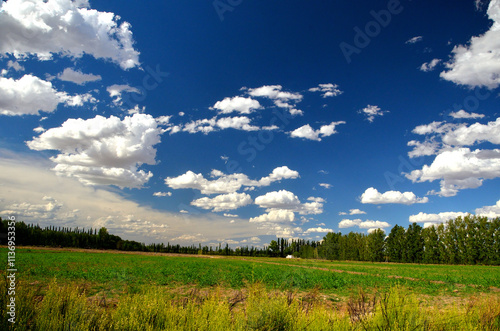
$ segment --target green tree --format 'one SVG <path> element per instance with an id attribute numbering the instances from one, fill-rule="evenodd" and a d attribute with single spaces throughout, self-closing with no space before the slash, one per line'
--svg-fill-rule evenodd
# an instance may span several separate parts
<path id="1" fill-rule="evenodd" d="M 406 248 L 403 255 L 404 262 L 411 263 L 421 263 L 424 249 L 424 244 L 421 232 L 422 231 L 422 227 L 416 223 L 412 223 L 408 228 L 405 234 L 405 240 Z"/>
<path id="2" fill-rule="evenodd" d="M 384 231 L 380 229 L 376 229 L 370 233 L 367 237 L 368 255 L 370 261 L 375 262 L 384 262 L 384 247 L 385 235 Z"/>
<path id="3" fill-rule="evenodd" d="M 401 226 L 395 225 L 391 230 L 386 240 L 386 254 L 391 262 L 403 262 L 403 253 L 406 247 L 405 242 L 405 229 Z"/>

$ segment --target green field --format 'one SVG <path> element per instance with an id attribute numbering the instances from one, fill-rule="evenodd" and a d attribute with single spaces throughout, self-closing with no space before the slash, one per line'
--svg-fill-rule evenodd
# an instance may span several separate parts
<path id="1" fill-rule="evenodd" d="M 167 327 L 156 320 L 162 316 L 183 315 L 188 305 L 195 321 L 203 309 L 213 309 L 208 318 L 227 319 L 229 324 L 225 326 L 234 329 L 287 330 L 292 328 L 266 327 L 277 316 L 267 315 L 266 311 L 273 311 L 286 320 L 295 317 L 287 315 L 289 310 L 304 319 L 305 330 L 319 328 L 335 320 L 347 330 L 367 328 L 368 323 L 376 323 L 377 312 L 387 319 L 389 315 L 383 313 L 383 304 L 405 310 L 396 315 L 418 320 L 410 311 L 416 308 L 431 312 L 422 318 L 433 316 L 439 320 L 455 311 L 453 320 L 466 331 L 470 325 L 459 318 L 473 318 L 472 312 L 480 307 L 490 307 L 493 299 L 495 308 L 500 306 L 500 267 L 476 266 L 422 265 L 267 258 L 186 256 L 146 253 L 127 254 L 115 252 L 102 252 L 77 250 L 20 248 L 16 251 L 17 285 L 16 293 L 28 303 L 24 309 L 28 310 L 24 323 L 35 329 L 53 328 L 65 330 L 64 324 L 79 325 L 78 329 L 142 329 L 139 325 L 133 324 L 129 315 L 133 313 L 129 308 L 141 300 L 147 305 L 156 302 L 155 312 L 135 312 L 134 323 L 146 323 L 152 330 Z M 66 293 L 68 300 L 80 310 L 84 307 L 94 315 L 77 323 L 68 311 L 56 313 L 44 306 L 60 304 L 57 293 Z M 490 316 L 491 323 L 500 323 L 500 308 L 493 312 L 477 311 L 478 316 Z M 252 327 L 252 309 L 256 310 L 258 323 Z M 420 329 L 424 330 L 429 321 L 420 321 Z M 7 249 L 0 248 L 1 255 L 7 257 Z M 293 325 L 293 329 L 301 325 L 297 319 Z M 204 329 L 184 326 L 178 329 Z M 269 298 L 256 305 L 260 297 Z M 85 325 L 94 318 L 93 325 Z M 436 314 L 444 309 L 446 314 Z"/>

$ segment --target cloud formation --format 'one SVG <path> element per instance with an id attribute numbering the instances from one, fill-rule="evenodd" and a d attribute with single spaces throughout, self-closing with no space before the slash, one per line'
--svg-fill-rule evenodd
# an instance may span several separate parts
<path id="1" fill-rule="evenodd" d="M 100 116 L 86 120 L 80 119 L 68 119 L 60 127 L 49 129 L 26 144 L 30 149 L 39 151 L 46 150 L 57 150 L 60 154 L 50 159 L 58 165 L 53 169 L 60 175 L 78 178 L 81 182 L 87 185 L 115 185 L 121 187 L 138 188 L 143 186 L 151 177 L 152 173 L 137 169 L 143 164 L 155 165 L 156 150 L 153 146 L 160 142 L 161 129 L 157 126 L 157 122 L 151 115 L 141 114 L 126 117 L 122 120 L 114 116 L 107 118 Z"/>
<path id="2" fill-rule="evenodd" d="M 233 193 L 218 195 L 213 198 L 204 197 L 193 201 L 190 203 L 195 206 L 203 209 L 212 210 L 213 212 L 217 212 L 233 210 L 250 204 L 254 201 L 252 199 L 249 194 L 243 193 L 237 193 L 233 192 Z"/>
<path id="3" fill-rule="evenodd" d="M 90 8 L 88 1 L 55 0 L 47 1 L 11 0 L 0 2 L 0 31 L 4 31 L 0 37 L 0 53 L 12 55 L 18 59 L 23 59 L 33 55 L 40 60 L 49 60 L 56 54 L 73 58 L 79 58 L 86 54 L 90 55 L 97 59 L 109 60 L 117 64 L 123 69 L 128 69 L 139 66 L 139 52 L 133 48 L 134 43 L 128 22 L 118 23 L 119 17 L 109 12 L 100 12 Z"/>
<path id="4" fill-rule="evenodd" d="M 335 127 L 340 124 L 344 124 L 347 122 L 341 121 L 336 121 L 338 122 L 333 122 L 328 125 L 322 125 L 319 130 L 315 130 L 308 124 L 307 124 L 289 133 L 291 137 L 297 138 L 301 138 L 310 140 L 321 141 L 321 138 L 330 136 L 336 133 Z"/>
<path id="5" fill-rule="evenodd" d="M 294 179 L 299 177 L 299 172 L 290 169 L 286 166 L 284 166 L 275 168 L 271 174 L 258 180 L 250 180 L 247 175 L 240 173 L 227 175 L 218 170 L 212 170 L 211 177 L 217 179 L 211 180 L 207 179 L 201 174 L 197 174 L 191 171 L 177 177 L 168 177 L 164 180 L 166 185 L 173 189 L 187 189 L 187 188 L 199 190 L 203 194 L 211 194 L 232 193 L 237 191 L 244 186 L 249 187 L 256 187 L 269 186 L 271 183 L 285 179 Z"/>
<path id="6" fill-rule="evenodd" d="M 28 74 L 17 80 L 10 78 L 0 77 L 0 114 L 12 116 L 19 115 L 39 115 L 40 111 L 49 113 L 55 111 L 60 103 L 68 106 L 80 106 L 88 102 L 96 103 L 96 100 L 89 94 L 71 96 L 64 92 L 60 92 L 53 88 L 52 83 Z"/>
<path id="7" fill-rule="evenodd" d="M 491 0 L 487 12 L 489 19 L 493 21 L 490 29 L 480 36 L 474 37 L 465 45 L 458 45 L 453 48 L 450 61 L 446 63 L 446 71 L 441 72 L 440 76 L 445 79 L 454 83 L 471 87 L 479 87 L 483 86 L 492 89 L 500 86 L 500 65 L 499 61 L 500 55 L 500 18 L 500 0 Z"/>
<path id="8" fill-rule="evenodd" d="M 428 203 L 428 197 L 419 198 L 412 192 L 404 192 L 404 193 L 397 191 L 388 191 L 384 193 L 380 193 L 376 188 L 370 187 L 361 195 L 361 202 L 364 204 L 402 204 L 409 205 L 417 203 Z"/>
<path id="9" fill-rule="evenodd" d="M 59 80 L 72 82 L 78 85 L 83 85 L 89 82 L 92 82 L 101 80 L 102 78 L 100 75 L 88 74 L 83 73 L 79 70 L 75 70 L 71 68 L 65 68 L 62 73 L 58 74 L 57 77 Z"/>

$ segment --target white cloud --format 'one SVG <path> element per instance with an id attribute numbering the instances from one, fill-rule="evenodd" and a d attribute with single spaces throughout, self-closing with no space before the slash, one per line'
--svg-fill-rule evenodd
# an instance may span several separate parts
<path id="1" fill-rule="evenodd" d="M 137 88 L 129 86 L 130 85 L 121 85 L 115 84 L 110 86 L 106 89 L 109 94 L 111 98 L 114 98 L 113 101 L 114 104 L 120 106 L 123 104 L 122 99 L 122 93 L 124 92 L 141 94 L 141 93 Z"/>
<path id="2" fill-rule="evenodd" d="M 248 94 L 255 97 L 266 97 L 272 99 L 279 99 L 283 101 L 292 100 L 298 101 L 302 100 L 303 96 L 299 93 L 288 92 L 282 91 L 282 85 L 268 85 L 257 88 L 248 89 Z"/>
<path id="3" fill-rule="evenodd" d="M 439 142 L 433 141 L 428 141 L 422 142 L 424 143 L 417 141 L 413 140 L 407 143 L 408 146 L 414 146 L 414 149 L 407 154 L 411 158 L 417 157 L 424 156 L 434 155 L 438 153 L 440 146 Z"/>
<path id="4" fill-rule="evenodd" d="M 476 215 L 483 216 L 490 218 L 495 218 L 500 217 L 500 200 L 498 200 L 495 205 L 491 206 L 486 206 L 479 208 L 478 207 L 475 211 Z"/>
<path id="5" fill-rule="evenodd" d="M 196 174 L 191 171 L 177 177 L 167 177 L 165 180 L 166 185 L 174 189 L 184 189 L 188 188 L 200 190 L 204 194 L 231 193 L 238 191 L 242 186 L 253 187 L 269 186 L 273 182 L 279 181 L 283 179 L 294 179 L 299 177 L 299 172 L 290 169 L 286 166 L 276 167 L 270 175 L 259 180 L 250 180 L 247 175 L 240 173 L 227 175 L 218 170 L 212 171 L 212 177 L 218 177 L 214 180 L 209 180 L 204 178 L 202 174 Z"/>
<path id="6" fill-rule="evenodd" d="M 325 233 L 334 232 L 334 230 L 333 229 L 319 227 L 315 228 L 310 228 L 303 232 L 306 233 Z"/>
<path id="7" fill-rule="evenodd" d="M 38 115 L 39 111 L 48 112 L 54 112 L 61 102 L 67 106 L 81 106 L 85 102 L 95 102 L 95 100 L 90 94 L 70 96 L 64 92 L 58 92 L 52 87 L 52 83 L 31 75 L 25 75 L 17 80 L 10 78 L 0 77 L 0 114 L 13 116 L 16 115 Z"/>
<path id="8" fill-rule="evenodd" d="M 159 197 L 172 196 L 172 193 L 170 192 L 156 192 L 152 194 L 154 195 L 152 196 Z"/>
<path id="9" fill-rule="evenodd" d="M 411 38 L 404 43 L 408 44 L 414 44 L 423 40 L 423 37 L 421 36 L 416 36 L 412 38 Z"/>
<path id="10" fill-rule="evenodd" d="M 210 210 L 210 209 L 214 212 L 233 210 L 247 205 L 252 203 L 252 199 L 249 194 L 243 193 L 237 193 L 233 192 L 233 193 L 224 194 L 216 196 L 213 198 L 204 197 L 193 201 L 190 203 L 193 205 L 200 208 Z"/>
<path id="11" fill-rule="evenodd" d="M 485 125 L 484 124 L 476 123 L 469 125 L 465 124 L 454 128 L 445 133 L 445 135 L 441 138 L 444 143 L 455 146 L 470 146 L 482 142 L 490 142 L 494 144 L 500 144 L 500 117 L 495 120 L 497 121 L 492 121 Z"/>
<path id="12" fill-rule="evenodd" d="M 456 112 L 452 112 L 448 115 L 456 119 L 469 119 L 484 118 L 485 116 L 484 114 L 470 113 L 468 113 L 464 110 L 460 110 Z"/>
<path id="13" fill-rule="evenodd" d="M 274 209 L 272 210 L 271 210 L 266 214 L 261 215 L 256 217 L 250 218 L 249 222 L 254 223 L 290 223 L 294 221 L 295 220 L 295 216 L 293 212 L 289 210 L 281 209 Z"/>
<path id="14" fill-rule="evenodd" d="M 375 229 L 379 228 L 381 229 L 385 228 L 390 227 L 390 224 L 386 222 L 382 222 L 377 220 L 376 221 L 370 220 L 363 221 L 360 219 L 356 219 L 352 220 L 348 219 L 343 219 L 339 224 L 339 228 L 342 228 L 357 227 L 361 229 Z"/>
<path id="15" fill-rule="evenodd" d="M 217 126 L 222 129 L 226 129 L 230 128 L 238 130 L 249 131 L 257 131 L 261 128 L 249 124 L 251 121 L 248 117 L 242 116 L 238 117 L 226 117 L 218 119 L 216 123 Z"/>
<path id="16" fill-rule="evenodd" d="M 380 107 L 372 105 L 367 105 L 366 107 L 359 111 L 359 112 L 364 114 L 369 122 L 373 122 L 376 116 L 383 116 L 384 114 L 390 112 L 388 111 L 382 111 Z"/>
<path id="17" fill-rule="evenodd" d="M 78 70 L 76 70 L 76 71 L 71 68 L 65 68 L 63 72 L 59 74 L 58 74 L 57 78 L 63 81 L 67 81 L 72 82 L 78 85 L 83 85 L 87 83 L 88 82 L 92 82 L 101 80 L 102 77 L 99 75 L 89 74 L 85 74 Z"/>
<path id="18" fill-rule="evenodd" d="M 349 215 L 354 215 L 365 214 L 367 213 L 359 209 L 350 209 L 349 211 Z"/>
<path id="19" fill-rule="evenodd" d="M 18 61 L 14 61 L 10 60 L 7 63 L 7 68 L 11 68 L 15 70 L 16 71 L 23 71 L 26 69 L 21 65 L 20 65 Z"/>
<path id="20" fill-rule="evenodd" d="M 500 85 L 500 63 L 498 60 L 500 56 L 500 0 L 491 0 L 488 9 L 487 14 L 493 23 L 489 30 L 482 35 L 476 37 L 472 37 L 467 45 L 459 45 L 455 46 L 452 52 L 452 59 L 446 65 L 448 70 L 441 73 L 440 76 L 445 79 L 460 85 L 465 85 L 470 87 L 483 86 L 493 89 Z"/>
<path id="21" fill-rule="evenodd" d="M 83 183 L 90 185 L 115 185 L 121 187 L 139 188 L 148 181 L 152 174 L 136 169 L 143 164 L 155 165 L 156 149 L 152 147 L 160 142 L 161 129 L 157 127 L 157 123 L 151 115 L 141 114 L 136 114 L 131 117 L 126 117 L 122 120 L 114 116 L 107 118 L 100 116 L 86 120 L 80 119 L 69 119 L 63 123 L 61 127 L 50 129 L 27 143 L 28 147 L 34 150 L 56 150 L 61 153 L 50 159 L 57 164 L 54 169 L 59 175 L 76 177 Z"/>
<path id="22" fill-rule="evenodd" d="M 381 228 L 381 229 L 385 228 L 390 227 L 390 224 L 386 222 L 382 222 L 377 220 L 376 221 L 368 220 L 358 224 L 359 228 L 364 229 L 372 229 Z"/>
<path id="23" fill-rule="evenodd" d="M 226 217 L 234 218 L 238 218 L 239 216 L 234 214 L 224 213 L 223 216 Z"/>
<path id="24" fill-rule="evenodd" d="M 458 217 L 464 217 L 468 215 L 468 213 L 458 212 L 443 212 L 436 214 L 429 214 L 421 212 L 416 215 L 412 215 L 408 218 L 410 223 L 430 223 L 437 224 L 444 223 L 451 219 L 455 219 Z"/>
<path id="25" fill-rule="evenodd" d="M 330 189 L 332 186 L 331 184 L 325 183 L 319 183 L 318 185 L 326 189 Z"/>
<path id="26" fill-rule="evenodd" d="M 478 150 L 472 151 L 468 148 L 461 148 L 452 150 L 445 151 L 436 156 L 431 165 L 424 165 L 421 170 L 415 170 L 405 176 L 414 182 L 420 182 L 440 180 L 441 191 L 436 194 L 447 197 L 455 196 L 459 190 L 464 189 L 476 188 L 481 186 L 484 179 L 491 179 L 500 177 L 500 150 Z"/>
<path id="27" fill-rule="evenodd" d="M 328 125 L 321 126 L 319 130 L 315 130 L 308 124 L 307 124 L 293 131 L 289 132 L 291 137 L 308 139 L 310 140 L 321 141 L 321 138 L 330 136 L 336 133 L 335 127 L 340 124 L 344 124 L 347 122 L 341 121 L 333 122 Z"/>
<path id="28" fill-rule="evenodd" d="M 312 92 L 318 92 L 322 93 L 322 97 L 324 98 L 329 97 L 334 97 L 342 94 L 344 92 L 340 90 L 339 89 L 337 84 L 327 83 L 329 84 L 319 84 L 318 87 L 310 88 L 309 91 Z"/>
<path id="29" fill-rule="evenodd" d="M 4 31 L 0 37 L 0 53 L 13 55 L 17 58 L 25 58 L 31 55 L 35 55 L 41 60 L 49 60 L 55 54 L 77 58 L 87 54 L 99 59 L 111 60 L 123 69 L 128 69 L 139 65 L 139 53 L 133 47 L 132 33 L 128 22 L 118 23 L 119 17 L 109 12 L 101 12 L 88 8 L 88 1 L 75 2 L 70 0 L 48 1 L 10 0 L 6 2 L 0 2 L 0 31 Z"/>
<path id="30" fill-rule="evenodd" d="M 300 102 L 304 98 L 300 93 L 283 91 L 281 85 L 266 85 L 261 87 L 248 89 L 243 87 L 242 90 L 247 90 L 248 95 L 255 97 L 264 97 L 272 100 L 275 106 L 282 108 L 287 108 L 291 115 L 301 115 L 304 113 L 302 111 L 296 108 L 296 104 Z"/>
<path id="31" fill-rule="evenodd" d="M 433 71 L 435 68 L 441 61 L 440 59 L 434 58 L 431 62 L 427 62 L 422 64 L 420 68 L 421 71 L 428 72 Z"/>
<path id="32" fill-rule="evenodd" d="M 347 228 L 357 226 L 363 222 L 361 219 L 349 220 L 351 219 L 344 219 L 339 222 L 338 228 Z"/>
<path id="33" fill-rule="evenodd" d="M 379 193 L 377 189 L 370 187 L 361 195 L 361 202 L 364 204 L 404 204 L 409 205 L 417 203 L 428 203 L 428 197 L 421 198 L 417 198 L 413 192 L 406 192 L 402 193 L 398 191 L 388 191 L 384 193 Z"/>
<path id="34" fill-rule="evenodd" d="M 43 227 L 51 225 L 56 226 L 76 227 L 88 229 L 105 226 L 111 234 L 120 235 L 123 239 L 134 240 L 148 244 L 154 242 L 174 242 L 174 238 L 202 233 L 207 240 L 215 241 L 219 238 L 253 237 L 266 234 L 267 230 L 259 230 L 256 224 L 247 222 L 237 222 L 229 226 L 227 218 L 213 213 L 196 215 L 175 213 L 157 210 L 130 200 L 115 191 L 108 191 L 98 187 L 86 187 L 74 178 L 56 176 L 54 172 L 49 170 L 50 164 L 47 160 L 35 158 L 17 153 L 13 154 L 11 159 L 4 158 L 7 153 L 1 150 L 0 167 L 0 182 L 2 186 L 0 193 L 0 214 L 5 215 L 4 211 L 15 211 L 18 219 L 33 224 L 39 224 Z M 188 241 L 182 244 L 193 244 Z"/>
<path id="35" fill-rule="evenodd" d="M 434 134 L 440 134 L 449 131 L 458 126 L 457 124 L 443 122 L 439 122 L 435 121 L 429 124 L 421 125 L 420 125 L 416 127 L 412 130 L 413 133 L 421 135 Z"/>
<path id="36" fill-rule="evenodd" d="M 289 210 L 296 212 L 302 215 L 313 214 L 321 214 L 323 211 L 323 199 L 317 201 L 317 198 L 313 198 L 314 201 L 309 203 L 304 203 L 302 204 L 296 195 L 289 191 L 283 190 L 277 191 L 269 192 L 264 195 L 260 196 L 255 199 L 255 204 L 270 211 L 274 209 Z"/>
<path id="37" fill-rule="evenodd" d="M 231 98 L 227 97 L 222 100 L 215 103 L 211 109 L 215 109 L 220 110 L 219 114 L 228 114 L 233 112 L 237 112 L 243 114 L 248 114 L 252 113 L 256 109 L 261 109 L 262 107 L 258 101 L 251 98 L 247 98 L 238 96 Z"/>

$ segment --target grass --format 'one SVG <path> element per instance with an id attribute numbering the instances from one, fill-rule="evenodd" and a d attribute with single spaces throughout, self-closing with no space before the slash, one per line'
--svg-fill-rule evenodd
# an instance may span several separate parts
<path id="1" fill-rule="evenodd" d="M 17 330 L 298 330 L 500 330 L 500 296 L 497 291 L 500 268 L 476 266 L 417 265 L 258 258 L 202 258 L 195 256 L 169 256 L 157 254 L 123 254 L 112 252 L 81 252 L 18 248 L 16 256 L 17 277 L 16 298 Z M 7 323 L 6 312 L 5 271 L 0 278 L 0 309 L 4 317 L 0 323 L 0 329 L 5 330 L 13 326 Z M 0 247 L 0 254 L 6 256 L 7 249 Z"/>

